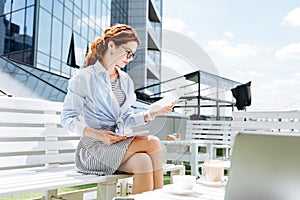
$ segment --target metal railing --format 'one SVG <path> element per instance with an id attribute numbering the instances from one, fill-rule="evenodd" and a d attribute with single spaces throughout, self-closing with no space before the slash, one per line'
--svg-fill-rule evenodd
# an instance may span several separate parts
<path id="1" fill-rule="evenodd" d="M 234 99 L 231 93 L 231 89 L 241 84 L 241 83 L 199 70 L 194 72 L 177 77 L 164 81 L 136 89 L 137 98 L 148 102 L 152 103 L 173 92 L 179 89 L 184 90 L 183 94 L 180 98 L 175 108 L 183 109 L 183 114 L 191 115 L 195 115 L 199 120 L 202 114 L 201 109 L 207 108 L 216 109 L 215 115 L 218 120 L 220 117 L 220 109 L 228 107 L 232 110 L 235 105 Z M 151 88 L 160 86 L 160 92 L 153 93 L 149 92 Z"/>

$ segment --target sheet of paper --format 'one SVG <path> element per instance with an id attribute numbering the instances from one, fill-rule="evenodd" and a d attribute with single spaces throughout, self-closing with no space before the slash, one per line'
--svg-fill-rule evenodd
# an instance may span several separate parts
<path id="1" fill-rule="evenodd" d="M 176 89 L 176 90 L 169 93 L 161 99 L 150 105 L 149 108 L 151 112 L 155 112 L 160 110 L 162 108 L 166 106 L 168 106 L 172 104 L 172 102 L 177 101 L 184 93 L 183 89 Z"/>
<path id="2" fill-rule="evenodd" d="M 129 133 L 124 134 L 128 137 L 142 136 L 146 136 L 149 135 L 149 130 L 144 130 L 146 131 L 141 131 Z"/>

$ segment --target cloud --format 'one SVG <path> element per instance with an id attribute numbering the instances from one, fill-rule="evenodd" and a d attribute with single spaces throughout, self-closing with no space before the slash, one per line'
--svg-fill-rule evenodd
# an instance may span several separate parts
<path id="1" fill-rule="evenodd" d="M 294 43 L 284 47 L 276 52 L 275 55 L 279 60 L 300 60 L 300 42 L 298 43 Z"/>
<path id="2" fill-rule="evenodd" d="M 227 40 L 221 39 L 223 40 L 212 40 L 207 43 L 205 48 L 208 52 L 213 53 L 219 54 L 220 56 L 230 58 L 246 58 L 257 55 L 258 48 L 252 45 L 246 43 L 242 43 L 234 45 Z"/>
<path id="3" fill-rule="evenodd" d="M 289 26 L 295 27 L 296 26 L 300 26 L 300 7 L 298 8 L 296 8 L 289 12 L 283 19 L 283 24 Z"/>
<path id="4" fill-rule="evenodd" d="M 228 36 L 228 39 L 232 40 L 233 39 L 235 35 L 233 33 L 229 32 L 225 32 L 224 34 L 227 38 Z"/>
<path id="5" fill-rule="evenodd" d="M 175 18 L 165 17 L 163 21 L 163 28 L 166 29 L 172 30 L 178 32 L 182 33 L 186 27 L 186 25 L 182 20 Z"/>
<path id="6" fill-rule="evenodd" d="M 187 31 L 187 36 L 191 37 L 195 37 L 196 35 L 196 33 L 192 31 Z"/>
<path id="7" fill-rule="evenodd" d="M 189 63 L 177 56 L 170 53 L 164 52 L 161 54 L 163 55 L 162 60 L 162 66 L 163 64 L 162 73 L 162 81 L 167 80 L 181 76 L 185 74 L 190 73 L 197 70 L 198 69 L 193 68 L 190 63 Z"/>
<path id="8" fill-rule="evenodd" d="M 237 73 L 238 77 L 239 77 L 243 80 L 251 80 L 264 77 L 265 75 L 264 73 L 254 70 L 245 71 L 237 70 Z"/>
<path id="9" fill-rule="evenodd" d="M 261 83 L 253 82 L 251 87 L 253 92 L 252 98 L 253 96 L 253 106 L 258 110 L 266 110 L 266 108 L 273 110 L 295 110 L 295 109 L 299 110 L 300 100 L 300 93 L 296 92 L 296 88 L 300 88 L 300 83 L 299 81 L 300 77 L 300 73 L 296 73 L 285 79 L 277 79 L 272 81 Z"/>
<path id="10" fill-rule="evenodd" d="M 188 28 L 185 22 L 180 19 L 177 18 L 165 17 L 163 21 L 163 29 L 166 29 L 181 33 L 182 33 L 188 36 L 192 37 L 196 36 L 196 33 L 193 31 L 188 29 Z"/>

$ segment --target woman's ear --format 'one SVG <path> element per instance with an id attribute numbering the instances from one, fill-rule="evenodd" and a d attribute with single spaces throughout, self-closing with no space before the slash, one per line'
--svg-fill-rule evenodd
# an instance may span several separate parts
<path id="1" fill-rule="evenodd" d="M 107 45 L 108 49 L 112 50 L 110 49 L 113 49 L 115 47 L 115 43 L 113 41 L 109 41 L 108 43 L 108 47 Z"/>

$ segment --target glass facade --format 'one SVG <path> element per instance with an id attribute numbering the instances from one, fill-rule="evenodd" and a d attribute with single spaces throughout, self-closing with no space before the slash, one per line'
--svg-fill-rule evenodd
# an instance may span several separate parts
<path id="1" fill-rule="evenodd" d="M 39 11 L 37 46 L 37 52 L 36 67 L 66 77 L 70 77 L 76 67 L 77 68 L 83 65 L 84 59 L 88 48 L 91 42 L 97 37 L 103 35 L 104 29 L 110 26 L 111 4 L 111 0 L 91 0 L 87 1 L 81 0 L 40 0 Z M 74 49 L 71 50 L 75 52 L 75 65 L 73 66 L 68 65 L 67 62 L 71 46 L 72 34 L 73 34 Z"/>
<path id="2" fill-rule="evenodd" d="M 105 29 L 111 25 L 111 0 L 8 0 L 0 0 L 0 60 L 6 68 L 0 68 L 0 74 L 7 73 L 7 77 L 12 77 L 18 82 L 22 83 L 24 87 L 19 86 L 14 88 L 5 88 L 6 81 L 0 80 L 0 87 L 6 89 L 6 92 L 14 96 L 31 97 L 29 94 L 33 94 L 34 97 L 39 98 L 57 101 L 62 101 L 67 90 L 68 80 L 76 69 L 82 66 L 84 61 L 85 56 L 91 42 L 97 37 L 102 36 Z"/>
<path id="3" fill-rule="evenodd" d="M 12 60 L 20 62 L 29 64 L 33 64 L 34 28 L 34 20 L 35 0 L 0 0 L 0 54 Z"/>
<path id="4" fill-rule="evenodd" d="M 141 44 L 137 51 L 137 59 L 130 63 L 126 66 L 125 70 L 130 76 L 133 80 L 135 84 L 136 89 L 152 84 L 159 83 L 161 79 L 161 66 L 162 22 L 162 0 L 112 0 L 112 24 L 117 23 L 126 23 L 130 25 L 136 29 L 139 36 L 141 40 Z M 160 92 L 160 86 L 149 88 L 150 92 L 155 93 Z"/>
<path id="5" fill-rule="evenodd" d="M 126 0 L 112 0 L 112 9 L 111 20 L 113 24 L 116 23 L 128 24 L 128 18 L 129 2 Z"/>
<path id="6" fill-rule="evenodd" d="M 53 101 L 63 101 L 66 93 L 67 82 L 64 78 L 57 75 L 53 74 L 49 76 L 49 72 L 44 72 L 35 68 L 29 67 L 22 65 L 16 64 L 4 58 L 0 58 L 0 75 L 0 80 L 1 90 L 10 95 L 14 96 L 29 97 L 45 99 Z M 7 84 L 2 84 L 5 82 Z"/>
<path id="7" fill-rule="evenodd" d="M 4 56 L 12 60 L 31 65 L 31 66 L 69 78 L 75 69 L 83 65 L 87 49 L 95 37 L 102 36 L 104 29 L 110 26 L 111 10 L 111 0 L 35 0 L 0 0 L 0 55 Z M 68 55 L 70 50 L 72 35 L 73 34 L 74 49 L 72 49 L 75 53 L 75 66 L 71 66 L 67 64 Z"/>

